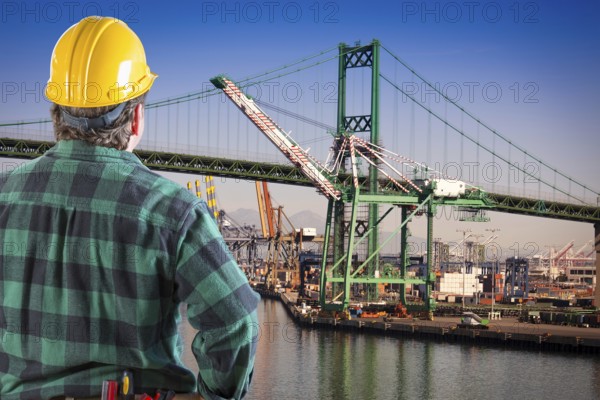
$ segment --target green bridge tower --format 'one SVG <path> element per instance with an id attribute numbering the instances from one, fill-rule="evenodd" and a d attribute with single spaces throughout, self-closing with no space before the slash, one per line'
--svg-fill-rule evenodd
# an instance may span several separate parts
<path id="1" fill-rule="evenodd" d="M 426 208 L 429 220 L 433 217 L 433 197 L 423 193 L 412 193 L 408 196 L 392 195 L 380 192 L 377 159 L 373 157 L 369 166 L 367 175 L 358 190 L 349 184 L 342 185 L 342 199 L 329 199 L 322 263 L 320 289 L 322 307 L 327 310 L 340 311 L 347 308 L 353 291 L 357 291 L 362 284 L 367 301 L 375 301 L 378 296 L 378 284 L 399 283 L 401 288 L 401 301 L 406 304 L 405 291 L 407 283 L 424 284 L 427 288 L 425 298 L 429 300 L 429 289 L 432 285 L 433 276 L 429 273 L 431 269 L 429 260 L 427 277 L 408 279 L 406 270 L 408 258 L 407 251 L 407 223 L 412 216 Z M 369 142 L 379 146 L 379 42 L 375 40 L 368 45 L 351 47 L 344 44 L 339 44 L 338 108 L 337 115 L 338 139 L 350 134 L 369 134 Z M 348 70 L 371 67 L 370 112 L 357 115 L 347 115 L 346 104 Z M 380 265 L 380 254 L 382 247 L 398 234 L 400 230 L 401 250 L 401 265 L 399 269 L 387 269 Z M 379 243 L 379 225 L 391 212 L 400 207 L 403 222 L 393 235 L 382 244 Z M 389 209 L 380 218 L 379 211 L 380 205 L 388 205 Z M 339 155 L 345 162 L 350 158 L 349 152 Z M 429 311 L 434 306 L 434 302 L 426 302 L 425 306 Z M 431 248 L 431 234 L 428 234 L 428 249 Z M 413 212 L 409 215 L 409 206 Z"/>

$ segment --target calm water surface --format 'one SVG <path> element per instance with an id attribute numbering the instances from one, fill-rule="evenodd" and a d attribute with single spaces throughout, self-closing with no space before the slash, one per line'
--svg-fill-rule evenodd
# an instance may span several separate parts
<path id="1" fill-rule="evenodd" d="M 465 399 L 516 399 L 533 400 L 556 399 L 600 399 L 600 357 L 555 353 L 546 353 L 401 338 L 395 338 L 335 331 L 303 329 L 296 326 L 278 301 L 264 299 L 259 306 L 260 333 L 255 370 L 249 399 Z M 189 350 L 184 356 L 185 363 L 197 370 Z M 189 343 L 191 334 L 184 332 L 184 339 Z"/>

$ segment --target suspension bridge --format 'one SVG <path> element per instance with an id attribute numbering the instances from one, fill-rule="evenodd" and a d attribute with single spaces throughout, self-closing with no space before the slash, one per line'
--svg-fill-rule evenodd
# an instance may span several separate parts
<path id="1" fill-rule="evenodd" d="M 326 237 L 332 236 L 331 251 L 334 262 L 329 281 L 335 287 L 329 302 L 332 309 L 346 306 L 349 285 L 358 282 L 368 283 L 391 282 L 377 274 L 379 243 L 376 228 L 390 210 L 379 216 L 379 208 L 387 204 L 401 208 L 403 224 L 398 228 L 402 242 L 406 242 L 406 224 L 417 212 L 428 214 L 428 251 L 431 246 L 432 216 L 437 206 L 454 206 L 475 214 L 482 210 L 591 223 L 595 226 L 597 276 L 599 270 L 600 192 L 520 145 L 508 135 L 496 130 L 378 41 L 363 45 L 340 45 L 276 68 L 235 81 L 235 86 L 262 114 L 281 130 L 283 136 L 293 138 L 292 145 L 302 150 L 302 159 L 327 161 L 336 156 L 338 161 L 335 177 L 323 171 L 332 185 L 318 184 L 300 161 L 273 145 L 273 139 L 257 133 L 256 127 L 266 133 L 247 111 L 248 104 L 237 104 L 240 111 L 227 102 L 227 92 L 206 82 L 200 90 L 146 104 L 146 131 L 142 148 L 135 153 L 150 169 L 320 187 L 325 195 L 330 190 Z M 52 146 L 52 125 L 48 119 L 0 123 L 0 157 L 36 158 Z M 451 198 L 434 191 L 423 193 L 424 182 L 462 182 L 472 189 Z M 374 148 L 390 150 L 396 159 L 411 160 L 390 168 L 401 175 L 397 179 L 388 174 L 375 154 Z M 431 283 L 432 276 L 411 282 L 402 271 L 397 283 Z M 355 138 L 347 148 L 341 148 L 339 139 L 351 135 Z M 358 261 L 351 261 L 361 242 L 364 247 Z M 358 232 L 357 221 L 363 219 L 363 232 Z M 600 304 L 600 290 L 596 288 L 596 305 Z M 359 213 L 359 204 L 365 207 L 364 216 Z M 362 153 L 353 153 L 362 142 Z M 423 88 L 426 94 L 416 93 L 415 88 Z M 323 272 L 328 258 L 323 257 Z"/>

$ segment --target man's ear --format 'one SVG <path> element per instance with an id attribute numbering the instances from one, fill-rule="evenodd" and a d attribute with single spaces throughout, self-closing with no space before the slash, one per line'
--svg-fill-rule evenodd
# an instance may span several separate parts
<path id="1" fill-rule="evenodd" d="M 133 135 L 137 136 L 141 134 L 143 129 L 144 107 L 144 105 L 140 103 L 135 106 L 133 118 L 131 124 L 131 130 Z"/>

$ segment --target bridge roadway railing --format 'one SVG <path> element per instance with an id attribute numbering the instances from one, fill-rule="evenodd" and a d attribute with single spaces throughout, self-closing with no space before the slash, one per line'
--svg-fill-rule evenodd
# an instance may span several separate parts
<path id="1" fill-rule="evenodd" d="M 147 167 L 155 170 L 226 177 L 235 179 L 258 180 L 304 186 L 313 186 L 310 180 L 305 177 L 299 169 L 291 165 L 243 160 L 219 158 L 206 156 L 192 155 L 146 150 L 133 151 Z M 563 202 L 542 200 L 488 192 L 486 195 L 491 205 L 489 210 L 509 213 L 583 222 L 600 223 L 600 207 L 591 205 L 573 204 Z M 0 157 L 30 159 L 38 157 L 53 146 L 54 142 L 23 139 L 0 138 Z"/>

